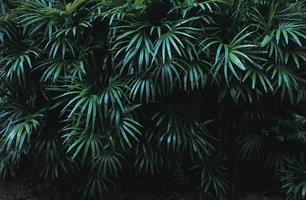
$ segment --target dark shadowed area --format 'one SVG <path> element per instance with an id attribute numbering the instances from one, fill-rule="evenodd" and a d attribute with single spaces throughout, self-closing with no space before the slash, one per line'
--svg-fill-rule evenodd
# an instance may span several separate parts
<path id="1" fill-rule="evenodd" d="M 19 180 L 15 180 L 13 181 L 8 181 L 4 183 L 0 184 L 0 200 L 72 200 L 76 198 L 69 194 L 65 194 L 57 187 L 49 185 L 51 184 L 41 183 L 33 183 L 26 180 L 21 181 Z M 254 193 L 249 193 L 251 194 L 241 195 L 240 200 L 284 200 L 278 196 L 270 195 L 262 195 Z M 140 194 L 133 195 L 131 194 L 123 194 L 119 200 L 159 200 L 159 198 L 154 198 L 148 196 L 150 195 Z"/>

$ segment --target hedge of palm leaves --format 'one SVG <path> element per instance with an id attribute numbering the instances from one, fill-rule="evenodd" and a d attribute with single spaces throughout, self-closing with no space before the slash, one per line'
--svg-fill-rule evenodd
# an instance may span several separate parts
<path id="1" fill-rule="evenodd" d="M 141 192 L 155 194 L 162 199 L 238 199 L 237 194 L 252 190 L 280 191 L 289 200 L 306 200 L 306 170 L 305 155 L 306 131 L 303 104 L 305 99 L 306 27 L 306 5 L 305 1 L 283 0 L 138 0 L 0 0 L 0 145 L 0 174 L 3 179 L 10 178 L 26 173 L 72 188 L 80 198 L 88 199 L 111 198 L 120 199 L 120 194 Z"/>

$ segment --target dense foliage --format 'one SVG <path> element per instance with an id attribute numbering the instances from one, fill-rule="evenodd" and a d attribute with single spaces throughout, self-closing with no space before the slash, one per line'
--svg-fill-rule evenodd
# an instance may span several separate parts
<path id="1" fill-rule="evenodd" d="M 289 200 L 306 200 L 306 164 L 305 160 L 306 142 L 305 94 L 306 68 L 306 1 L 282 0 L 71 0 L 0 0 L 0 174 L 3 179 L 12 178 L 26 173 L 73 189 L 81 199 L 119 199 L 124 193 L 145 193 L 155 195 L 162 199 L 238 199 L 237 194 L 249 191 L 280 193 Z"/>

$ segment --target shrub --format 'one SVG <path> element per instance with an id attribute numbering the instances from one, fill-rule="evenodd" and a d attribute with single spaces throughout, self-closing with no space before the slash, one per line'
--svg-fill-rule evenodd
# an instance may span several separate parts
<path id="1" fill-rule="evenodd" d="M 74 188 L 83 199 L 117 198 L 115 188 L 120 193 L 126 190 L 147 192 L 171 199 L 222 199 L 237 198 L 235 194 L 251 189 L 250 185 L 265 186 L 266 181 L 276 181 L 273 177 L 280 170 L 286 170 L 286 175 L 276 175 L 290 198 L 305 198 L 305 181 L 295 185 L 296 170 L 293 163 L 283 168 L 285 161 L 279 158 L 295 158 L 305 149 L 305 137 L 294 141 L 301 147 L 290 151 L 291 140 L 279 141 L 277 135 L 283 134 L 281 125 L 275 119 L 290 122 L 289 116 L 296 112 L 303 117 L 302 104 L 305 98 L 305 71 L 306 53 L 304 45 L 306 41 L 306 10 L 304 1 L 284 0 L 183 0 L 179 1 L 161 0 L 27 0 L 13 1 L 0 0 L 0 133 L 0 174 L 3 179 L 17 176 L 26 171 L 39 174 L 41 179 L 63 183 Z M 304 127 L 297 123 L 287 128 L 304 132 Z M 293 137 L 289 132 L 285 137 Z M 182 194 L 175 191 L 187 191 Z"/>

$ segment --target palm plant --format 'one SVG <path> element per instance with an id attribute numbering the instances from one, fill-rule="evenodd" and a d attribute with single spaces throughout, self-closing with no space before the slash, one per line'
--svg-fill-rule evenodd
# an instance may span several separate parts
<path id="1" fill-rule="evenodd" d="M 277 0 L 184 0 L 180 1 L 160 0 L 28 0 L 16 1 L 0 0 L 0 174 L 3 179 L 18 176 L 28 163 L 36 167 L 28 167 L 39 172 L 42 179 L 53 181 L 64 180 L 78 192 L 83 199 L 111 198 L 114 186 L 124 188 L 139 182 L 152 186 L 145 192 L 157 193 L 164 198 L 227 199 L 235 197 L 239 187 L 229 187 L 231 180 L 233 185 L 248 182 L 237 176 L 237 170 L 262 159 L 268 159 L 278 148 L 283 123 L 278 123 L 272 119 L 284 117 L 288 129 L 299 130 L 286 132 L 286 138 L 298 138 L 299 144 L 305 139 L 304 124 L 296 121 L 292 129 L 287 113 L 301 106 L 305 99 L 305 75 L 306 51 L 303 45 L 306 41 L 306 9 L 304 1 Z M 289 176 L 279 175 L 289 198 L 305 198 L 305 186 L 295 183 L 296 168 L 273 164 L 277 170 L 287 170 Z M 174 192 L 181 189 L 188 191 L 181 197 Z M 273 149 L 267 148 L 271 141 Z M 152 187 L 156 180 L 158 187 Z M 168 182 L 175 183 L 170 188 Z M 163 185 L 168 191 L 162 190 Z"/>
<path id="2" fill-rule="evenodd" d="M 291 199 L 297 199 L 297 200 L 301 199 L 301 200 L 305 199 L 306 195 L 305 190 L 306 192 L 305 171 L 305 159 L 303 154 L 302 154 L 299 159 L 294 159 L 289 162 L 286 166 L 284 170 L 281 171 L 282 175 L 281 176 L 282 188 L 284 191 L 286 195 L 286 199 L 290 200 Z"/>

